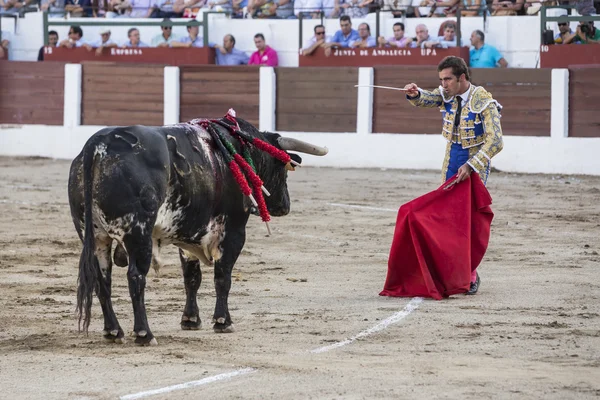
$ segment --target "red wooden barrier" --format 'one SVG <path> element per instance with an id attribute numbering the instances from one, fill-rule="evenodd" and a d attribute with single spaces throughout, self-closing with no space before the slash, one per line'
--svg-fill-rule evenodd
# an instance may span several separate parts
<path id="1" fill-rule="evenodd" d="M 61 48 L 45 47 L 44 60 L 53 61 L 63 61 L 77 63 L 84 61 L 98 61 L 121 62 L 152 64 L 170 65 L 174 66 L 187 65 L 198 65 L 215 64 L 215 49 L 209 48 L 105 48 L 101 55 L 96 55 L 96 48 L 89 51 L 84 48 Z"/>

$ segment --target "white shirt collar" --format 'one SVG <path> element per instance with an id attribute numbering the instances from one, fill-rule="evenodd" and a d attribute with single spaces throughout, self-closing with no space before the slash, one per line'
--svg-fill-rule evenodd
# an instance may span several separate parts
<path id="1" fill-rule="evenodd" d="M 468 98 L 469 90 L 470 92 L 472 84 L 470 82 L 468 89 L 463 93 L 456 96 L 460 98 L 461 98 L 462 101 L 466 101 Z"/>

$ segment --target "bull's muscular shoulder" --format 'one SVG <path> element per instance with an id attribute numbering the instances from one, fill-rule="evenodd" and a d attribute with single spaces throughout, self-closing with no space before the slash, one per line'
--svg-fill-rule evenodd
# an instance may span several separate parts
<path id="1" fill-rule="evenodd" d="M 480 86 L 475 87 L 470 100 L 469 105 L 471 112 L 479 114 L 485 110 L 489 106 L 496 106 L 499 112 L 502 107 L 493 97 L 492 94 L 482 87 Z"/>

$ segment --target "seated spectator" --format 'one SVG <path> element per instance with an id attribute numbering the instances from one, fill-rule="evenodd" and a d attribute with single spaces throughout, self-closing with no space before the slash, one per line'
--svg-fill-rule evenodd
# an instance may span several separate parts
<path id="1" fill-rule="evenodd" d="M 129 18 L 132 10 L 132 4 L 130 0 L 104 0 L 110 2 L 105 13 L 105 18 Z"/>
<path id="2" fill-rule="evenodd" d="M 434 38 L 429 35 L 428 28 L 423 24 L 418 24 L 415 28 L 416 37 L 412 39 L 411 43 L 409 47 L 415 48 L 422 47 L 423 44 L 428 41 L 432 41 L 433 39 Z"/>
<path id="3" fill-rule="evenodd" d="M 93 17 L 93 9 L 91 0 L 65 0 L 65 12 L 68 13 L 69 17 Z"/>
<path id="4" fill-rule="evenodd" d="M 394 36 L 386 40 L 383 36 L 379 37 L 378 40 L 379 47 L 384 47 L 401 48 L 408 47 L 412 40 L 411 38 L 404 36 L 405 30 L 404 24 L 400 22 L 396 22 L 393 26 L 393 30 Z"/>
<path id="5" fill-rule="evenodd" d="M 473 47 L 470 51 L 470 68 L 495 68 L 498 64 L 505 69 L 508 65 L 507 62 L 496 48 L 485 43 L 485 36 L 483 32 L 479 30 L 475 30 L 472 34 L 470 39 Z"/>
<path id="6" fill-rule="evenodd" d="M 524 0 L 493 0 L 492 7 L 492 16 L 513 16 L 518 15 L 523 13 L 524 7 Z"/>
<path id="7" fill-rule="evenodd" d="M 322 9 L 321 4 L 321 0 L 294 0 L 294 14 L 298 19 L 302 13 L 302 19 L 315 19 L 320 18 L 321 10 Z"/>
<path id="8" fill-rule="evenodd" d="M 376 47 L 377 43 L 375 37 L 371 36 L 370 28 L 367 23 L 360 23 L 358 29 L 359 37 L 360 38 L 356 40 L 349 43 L 349 47 L 354 48 L 369 48 Z"/>
<path id="9" fill-rule="evenodd" d="M 392 16 L 395 18 L 400 18 L 407 14 L 408 8 L 412 5 L 412 0 L 383 0 L 383 4 L 382 11 L 391 11 Z"/>
<path id="10" fill-rule="evenodd" d="M 59 37 L 57 32 L 53 30 L 48 32 L 48 46 L 51 47 L 58 47 L 58 41 Z M 38 56 L 38 61 L 43 61 L 44 59 L 45 46 L 43 46 L 39 49 Z"/>
<path id="11" fill-rule="evenodd" d="M 281 19 L 289 19 L 294 18 L 294 0 L 273 0 L 272 7 L 274 11 L 276 18 Z"/>
<path id="12" fill-rule="evenodd" d="M 573 35 L 573 31 L 570 27 L 568 22 L 559 22 L 558 24 L 559 32 L 554 37 L 554 43 L 557 44 L 567 44 L 569 43 L 565 43 L 565 39 L 570 36 Z"/>
<path id="13" fill-rule="evenodd" d="M 247 13 L 246 18 L 274 18 L 276 10 L 273 6 L 273 0 L 248 0 Z"/>
<path id="14" fill-rule="evenodd" d="M 581 21 L 579 25 L 577 26 L 575 34 L 571 34 L 566 37 L 563 44 L 575 43 L 586 44 L 600 44 L 600 30 L 594 27 L 594 21 L 584 22 L 586 21 Z"/>
<path id="15" fill-rule="evenodd" d="M 461 16 L 466 17 L 481 16 L 486 15 L 490 15 L 490 14 L 487 8 L 486 1 L 480 0 L 463 0 L 464 7 L 461 11 Z"/>
<path id="16" fill-rule="evenodd" d="M 170 25 L 168 20 L 164 20 L 161 26 L 162 33 L 154 37 L 151 41 L 151 47 L 170 47 L 171 43 L 177 39 L 172 34 L 172 26 Z"/>
<path id="17" fill-rule="evenodd" d="M 364 18 L 368 14 L 369 10 L 369 4 L 374 0 L 339 0 L 342 15 L 354 18 Z"/>
<path id="18" fill-rule="evenodd" d="M 325 18 L 339 18 L 341 15 L 341 11 L 339 3 L 339 0 L 322 0 L 321 5 L 321 9 L 324 14 Z"/>
<path id="19" fill-rule="evenodd" d="M 153 6 L 152 4 L 153 0 L 131 0 L 131 11 L 129 15 L 132 18 L 149 18 L 153 11 Z"/>
<path id="20" fill-rule="evenodd" d="M 456 47 L 456 37 L 455 33 L 456 27 L 453 22 L 446 25 L 443 36 L 440 36 L 430 41 L 427 41 L 422 44 L 422 47 L 427 48 L 443 48 Z"/>
<path id="21" fill-rule="evenodd" d="M 248 0 L 232 0 L 232 11 L 231 18 L 241 19 L 245 18 L 244 13 L 245 9 L 247 9 L 248 4 Z"/>
<path id="22" fill-rule="evenodd" d="M 182 38 L 174 41 L 171 43 L 171 47 L 175 48 L 176 47 L 198 47 L 196 48 L 204 47 L 204 41 L 202 36 L 199 36 L 199 25 L 188 25 L 187 28 L 188 36 Z M 209 42 L 209 47 L 215 47 L 217 44 Z"/>
<path id="23" fill-rule="evenodd" d="M 41 5 L 41 10 L 48 12 L 48 17 L 63 17 L 65 14 L 65 0 L 42 0 Z"/>
<path id="24" fill-rule="evenodd" d="M 179 18 L 183 17 L 183 0 L 156 0 L 153 6 L 153 10 L 150 15 L 151 18 Z M 174 9 L 177 8 L 177 10 Z"/>
<path id="25" fill-rule="evenodd" d="M 248 64 L 249 58 L 244 52 L 237 49 L 235 49 L 235 40 L 234 35 L 228 34 L 224 36 L 223 42 L 223 46 L 216 45 L 215 47 L 218 51 L 216 53 L 216 61 L 217 65 L 243 65 Z"/>
<path id="26" fill-rule="evenodd" d="M 37 6 L 38 0 L 0 0 L 0 14 L 13 15 L 17 15 L 22 16 L 27 11 L 37 11 Z"/>
<path id="27" fill-rule="evenodd" d="M 146 43 L 142 42 L 140 38 L 140 33 L 138 29 L 136 28 L 130 28 L 128 31 L 128 39 L 127 41 L 123 43 L 122 48 L 142 48 L 149 47 Z"/>
<path id="28" fill-rule="evenodd" d="M 82 47 L 87 42 L 83 38 L 83 32 L 80 26 L 71 26 L 68 33 L 68 39 L 63 40 L 58 47 L 74 48 L 72 47 Z"/>
<path id="29" fill-rule="evenodd" d="M 260 65 L 269 66 L 273 67 L 278 66 L 278 55 L 276 51 L 266 44 L 265 39 L 263 34 L 257 33 L 254 37 L 255 45 L 257 49 L 249 58 L 248 65 Z"/>
<path id="30" fill-rule="evenodd" d="M 111 34 L 110 29 L 106 28 L 102 28 L 99 33 L 101 38 L 94 41 L 83 44 L 83 48 L 84 47 L 89 51 L 96 47 L 96 54 L 101 55 L 104 48 L 115 48 L 119 46 L 110 38 Z"/>
<path id="31" fill-rule="evenodd" d="M 360 39 L 360 35 L 356 30 L 352 29 L 351 19 L 348 15 L 343 15 L 340 19 L 340 25 L 341 29 L 337 31 L 334 35 L 330 43 L 325 43 L 324 47 L 327 48 L 337 47 L 338 48 L 348 48 L 350 42 Z"/>
<path id="32" fill-rule="evenodd" d="M 9 32 L 7 31 L 1 31 L 0 46 L 0 60 L 3 59 L 8 59 L 10 41 L 11 37 Z"/>
<path id="33" fill-rule="evenodd" d="M 571 2 L 575 3 L 575 6 L 577 13 L 583 16 L 597 15 L 598 11 L 594 5 L 594 0 L 576 0 Z"/>
<path id="34" fill-rule="evenodd" d="M 421 12 L 421 16 L 432 17 L 444 17 L 455 16 L 457 9 L 460 4 L 460 0 L 423 0 L 420 5 L 422 6 Z"/>
<path id="35" fill-rule="evenodd" d="M 203 8 L 211 11 L 226 12 L 231 12 L 232 10 L 232 0 L 208 0 Z"/>
<path id="36" fill-rule="evenodd" d="M 319 24 L 314 27 L 314 36 L 307 40 L 303 49 L 301 49 L 301 54 L 305 56 L 311 55 L 318 47 L 323 47 L 325 43 L 330 43 L 332 39 L 330 35 L 326 35 L 324 25 Z"/>

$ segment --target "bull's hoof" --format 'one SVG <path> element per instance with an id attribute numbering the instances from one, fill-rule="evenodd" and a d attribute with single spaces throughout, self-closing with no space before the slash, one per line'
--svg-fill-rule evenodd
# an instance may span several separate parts
<path id="1" fill-rule="evenodd" d="M 192 316 L 190 317 L 183 315 L 181 321 L 181 326 L 182 330 L 197 330 L 201 329 L 201 324 L 202 326 L 201 319 L 197 316 Z"/>
<path id="2" fill-rule="evenodd" d="M 142 346 L 155 346 L 159 344 L 152 334 L 145 331 L 141 331 L 139 332 L 138 332 L 135 340 L 135 344 Z"/>
<path id="3" fill-rule="evenodd" d="M 230 323 L 229 325 L 218 323 L 213 324 L 213 329 L 215 333 L 231 333 L 235 332 L 234 326 Z"/>
<path id="4" fill-rule="evenodd" d="M 119 344 L 124 344 L 125 342 L 124 333 L 122 329 L 118 328 L 119 329 L 111 330 L 106 330 L 106 328 L 103 332 L 103 337 L 106 341 Z"/>

